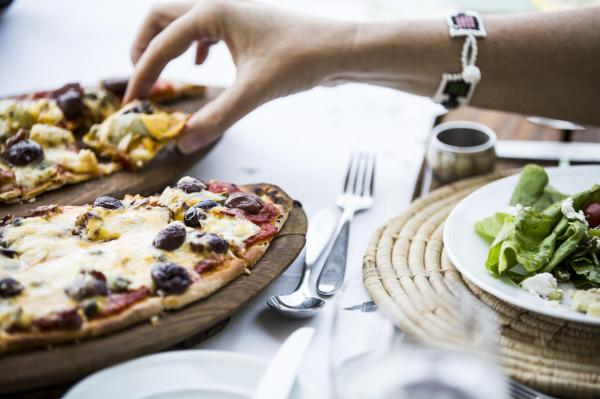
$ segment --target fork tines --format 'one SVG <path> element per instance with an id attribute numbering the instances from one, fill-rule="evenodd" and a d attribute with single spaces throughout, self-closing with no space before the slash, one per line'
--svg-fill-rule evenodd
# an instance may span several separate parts
<path id="1" fill-rule="evenodd" d="M 376 161 L 376 153 L 356 152 L 352 154 L 345 179 L 344 188 L 344 194 L 373 197 L 374 189 L 374 181 Z"/>

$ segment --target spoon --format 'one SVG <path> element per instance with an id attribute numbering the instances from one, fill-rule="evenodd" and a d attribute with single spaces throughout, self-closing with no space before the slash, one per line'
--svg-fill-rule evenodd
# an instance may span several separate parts
<path id="1" fill-rule="evenodd" d="M 312 268 L 329 241 L 335 225 L 335 216 L 330 210 L 324 209 L 316 213 L 309 223 L 306 239 L 306 251 L 305 262 L 300 282 L 297 288 L 293 293 L 286 295 L 272 296 L 268 298 L 267 304 L 281 315 L 290 318 L 304 318 L 311 317 L 324 307 L 326 301 L 314 296 L 309 286 L 310 276 Z"/>

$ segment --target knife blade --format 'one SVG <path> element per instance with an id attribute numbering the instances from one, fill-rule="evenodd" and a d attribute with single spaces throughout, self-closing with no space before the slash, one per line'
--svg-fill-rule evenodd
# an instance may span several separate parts
<path id="1" fill-rule="evenodd" d="M 302 327 L 290 335 L 281 346 L 268 366 L 265 372 L 262 376 L 252 396 L 252 399 L 287 399 L 293 386 L 303 358 L 312 340 L 315 330 L 310 327 Z"/>

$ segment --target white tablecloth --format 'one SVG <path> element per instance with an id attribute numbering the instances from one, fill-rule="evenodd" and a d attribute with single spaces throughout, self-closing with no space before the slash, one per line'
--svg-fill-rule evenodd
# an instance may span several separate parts
<path id="1" fill-rule="evenodd" d="M 359 215 L 352 224 L 347 277 L 359 280 L 362 256 L 374 230 L 388 219 L 398 213 L 409 203 L 423 154 L 423 141 L 440 109 L 428 100 L 381 88 L 354 84 L 332 88 L 319 88 L 272 102 L 260 108 L 234 126 L 212 152 L 188 173 L 201 178 L 214 178 L 243 183 L 267 181 L 276 183 L 302 202 L 309 217 L 321 208 L 335 209 L 334 199 L 341 186 L 349 156 L 354 150 L 375 151 L 379 156 L 376 180 L 376 200 L 373 209 Z M 58 86 L 70 81 L 95 82 L 101 77 L 126 76 L 130 73 L 129 48 L 133 35 L 151 2 L 140 0 L 52 0 L 18 0 L 0 19 L 0 95 Z M 327 366 L 329 327 L 333 306 L 327 306 L 323 313 L 310 320 L 298 321 L 282 319 L 269 310 L 265 302 L 268 295 L 289 292 L 297 285 L 301 263 L 300 259 L 277 281 L 233 317 L 224 330 L 197 347 L 243 352 L 267 358 L 273 355 L 282 341 L 296 328 L 307 324 L 318 328 L 315 340 L 301 370 L 307 377 L 325 388 L 328 384 Z M 205 66 L 193 67 L 192 54 L 187 53 L 167 67 L 164 76 L 217 85 L 229 84 L 234 76 L 234 67 L 225 48 L 221 44 L 215 48 Z M 290 1 L 280 3 L 312 12 L 343 18 L 372 18 L 395 15 L 382 13 L 382 2 L 340 1 Z M 410 9 L 416 14 L 429 12 L 426 6 L 444 8 L 450 2 L 430 1 Z M 408 1 L 399 2 L 392 7 L 400 17 L 409 12 L 397 4 L 407 5 Z M 366 300 L 365 292 L 356 292 L 356 303 Z"/>

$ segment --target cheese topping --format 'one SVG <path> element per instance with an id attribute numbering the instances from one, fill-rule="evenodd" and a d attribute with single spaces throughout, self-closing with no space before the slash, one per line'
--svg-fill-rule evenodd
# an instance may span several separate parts
<path id="1" fill-rule="evenodd" d="M 222 201 L 225 197 L 205 190 L 195 193 L 186 193 L 177 189 L 166 188 L 160 197 L 127 196 L 123 201 L 124 207 L 112 210 L 96 206 L 65 206 L 50 210 L 44 215 L 15 220 L 0 231 L 4 247 L 16 252 L 14 259 L 0 255 L 0 277 L 13 277 L 24 287 L 24 293 L 10 298 L 0 298 L 0 326 L 6 327 L 18 320 L 22 325 L 26 325 L 33 320 L 46 317 L 53 312 L 61 312 L 78 306 L 80 302 L 67 294 L 67 290 L 80 280 L 82 273 L 98 272 L 103 274 L 109 285 L 115 281 L 124 281 L 128 290 L 133 290 L 143 287 L 153 288 L 151 269 L 156 263 L 173 262 L 185 268 L 193 279 L 203 278 L 194 271 L 194 267 L 203 259 L 213 255 L 205 251 L 194 252 L 189 243 L 195 231 L 217 234 L 235 247 L 245 248 L 244 241 L 260 232 L 260 227 L 245 219 L 225 214 L 226 208 L 219 205 L 208 210 L 199 228 L 186 227 L 186 241 L 178 249 L 170 251 L 154 247 L 153 242 L 158 232 L 174 220 L 173 214 L 181 215 L 181 210 L 202 200 Z M 230 251 L 228 256 L 236 256 Z"/>
<path id="2" fill-rule="evenodd" d="M 187 208 L 196 204 L 204 200 L 212 200 L 216 202 L 222 201 L 226 198 L 221 194 L 217 194 L 207 190 L 203 190 L 199 192 L 187 193 L 180 190 L 169 187 L 167 187 L 162 193 L 159 198 L 159 203 L 162 205 L 167 207 L 174 214 L 176 219 L 181 220 L 183 219 L 183 213 Z"/>
<path id="3" fill-rule="evenodd" d="M 16 166 L 13 169 L 15 175 L 15 179 L 18 185 L 28 188 L 34 188 L 38 186 L 42 183 L 45 183 L 52 179 L 58 172 L 57 165 L 42 161 L 40 164 L 30 165 L 20 167 Z"/>
<path id="4" fill-rule="evenodd" d="M 562 202 L 561 207 L 561 211 L 566 218 L 570 220 L 578 220 L 587 225 L 588 225 L 586 218 L 583 211 L 575 211 L 573 204 L 573 198 L 569 197 Z"/>
<path id="5" fill-rule="evenodd" d="M 244 248 L 245 244 L 244 241 L 260 232 L 261 229 L 253 223 L 247 220 L 230 216 L 215 216 L 215 213 L 210 212 L 205 220 L 202 221 L 202 230 L 210 233 L 217 234 L 228 241 L 233 243 L 240 248 Z"/>
<path id="6" fill-rule="evenodd" d="M 75 144 L 75 139 L 71 131 L 55 126 L 44 124 L 39 124 L 39 123 L 32 126 L 30 133 L 30 138 L 41 145 L 52 146 L 71 144 Z"/>
<path id="7" fill-rule="evenodd" d="M 562 298 L 562 290 L 559 289 L 556 278 L 550 273 L 544 272 L 545 273 L 540 273 L 525 279 L 521 282 L 521 287 L 532 294 L 537 295 L 545 299 L 549 299 L 553 300 Z"/>

